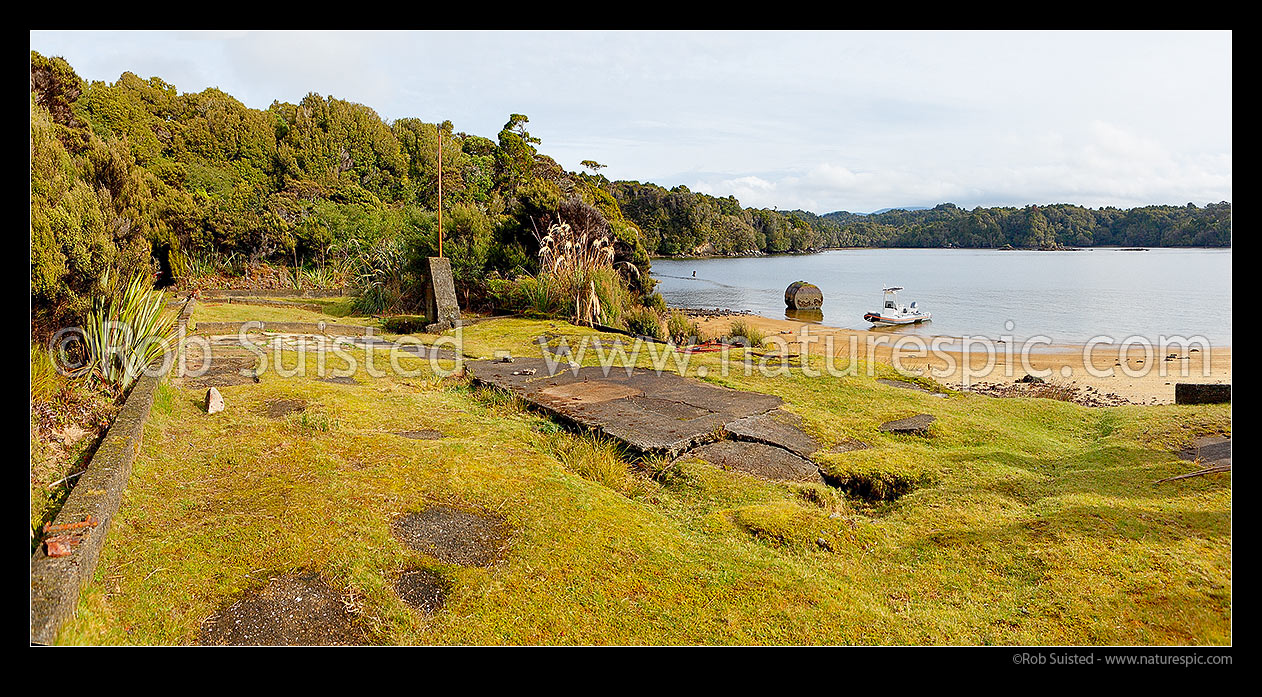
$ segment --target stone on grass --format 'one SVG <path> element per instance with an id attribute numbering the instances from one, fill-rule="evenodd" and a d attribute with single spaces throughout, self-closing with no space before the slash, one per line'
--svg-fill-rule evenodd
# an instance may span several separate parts
<path id="1" fill-rule="evenodd" d="M 215 386 L 208 389 L 205 400 L 205 410 L 207 414 L 212 414 L 220 412 L 225 409 L 225 404 L 222 395 Z"/>
<path id="2" fill-rule="evenodd" d="M 879 428 L 879 430 L 892 433 L 923 435 L 927 432 L 929 427 L 937 418 L 928 414 L 920 414 L 911 417 L 885 422 Z"/>

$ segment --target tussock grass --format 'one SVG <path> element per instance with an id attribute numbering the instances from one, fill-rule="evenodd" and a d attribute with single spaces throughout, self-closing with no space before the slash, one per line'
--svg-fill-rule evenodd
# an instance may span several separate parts
<path id="1" fill-rule="evenodd" d="M 598 435 L 584 434 L 573 436 L 566 434 L 560 434 L 549 441 L 550 452 L 566 469 L 586 479 L 620 492 L 626 488 L 630 474 L 622 449 L 615 441 Z"/>
<path id="2" fill-rule="evenodd" d="M 756 538 L 776 546 L 794 547 L 801 549 L 819 549 L 831 551 L 840 547 L 848 537 L 849 530 L 847 521 L 839 517 L 834 519 L 819 511 L 806 508 L 791 500 L 779 500 L 770 502 L 740 507 L 731 512 L 732 519 L 736 524 Z"/>
<path id="3" fill-rule="evenodd" d="M 740 341 L 750 348 L 757 348 L 761 346 L 766 339 L 766 335 L 764 331 L 755 326 L 749 321 L 742 319 L 737 319 L 731 323 L 727 335 L 727 339 L 731 341 Z"/>

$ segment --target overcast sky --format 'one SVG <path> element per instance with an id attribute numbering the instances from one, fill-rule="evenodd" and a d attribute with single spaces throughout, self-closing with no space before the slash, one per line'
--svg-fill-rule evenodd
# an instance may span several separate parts
<path id="1" fill-rule="evenodd" d="M 587 158 L 606 164 L 609 178 L 647 181 L 739 198 L 744 205 L 866 212 L 893 206 L 931 206 L 948 200 L 962 206 L 1068 202 L 1091 206 L 1206 203 L 1232 199 L 1232 37 L 1230 32 L 941 33 L 457 32 L 75 32 L 32 31 L 31 49 L 65 57 L 84 79 L 115 81 L 123 71 L 162 78 L 184 92 L 216 86 L 257 109 L 315 92 L 370 105 L 384 118 L 451 119 L 458 130 L 494 138 L 512 112 L 526 114 L 542 151 L 572 170 Z"/>

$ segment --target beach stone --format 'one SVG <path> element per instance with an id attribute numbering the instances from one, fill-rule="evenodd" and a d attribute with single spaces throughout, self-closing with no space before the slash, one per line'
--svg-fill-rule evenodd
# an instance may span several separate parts
<path id="1" fill-rule="evenodd" d="M 820 449 L 820 444 L 801 428 L 801 418 L 782 409 L 774 409 L 765 413 L 751 416 L 733 421 L 725 425 L 725 430 L 736 439 L 769 444 L 782 448 L 804 458 L 808 458 Z"/>
<path id="2" fill-rule="evenodd" d="M 723 470 L 744 472 L 767 480 L 824 483 L 817 466 L 812 462 L 782 448 L 758 442 L 723 440 L 698 447 L 685 453 L 682 457 L 695 457 Z"/>
<path id="3" fill-rule="evenodd" d="M 1175 383 L 1175 404 L 1198 404 L 1231 403 L 1231 384 L 1182 383 Z"/>
<path id="4" fill-rule="evenodd" d="M 223 398 L 217 388 L 212 386 L 207 390 L 205 401 L 205 410 L 207 414 L 212 414 L 224 411 L 225 405 Z"/>
<path id="5" fill-rule="evenodd" d="M 928 414 L 920 414 L 914 416 L 882 423 L 878 429 L 882 431 L 899 434 L 911 434 L 922 435 L 926 433 L 929 427 L 937 418 Z"/>
<path id="6" fill-rule="evenodd" d="M 821 308 L 823 300 L 822 291 L 815 285 L 802 281 L 796 281 L 788 286 L 785 292 L 785 302 L 788 307 L 797 310 L 809 310 Z"/>

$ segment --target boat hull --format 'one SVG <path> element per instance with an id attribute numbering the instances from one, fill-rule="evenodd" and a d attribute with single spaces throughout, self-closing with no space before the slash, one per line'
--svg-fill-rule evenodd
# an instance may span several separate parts
<path id="1" fill-rule="evenodd" d="M 928 313 L 898 317 L 888 317 L 875 313 L 869 313 L 864 316 L 865 321 L 868 321 L 877 326 L 893 326 L 908 325 L 922 322 L 930 319 L 931 315 Z"/>

